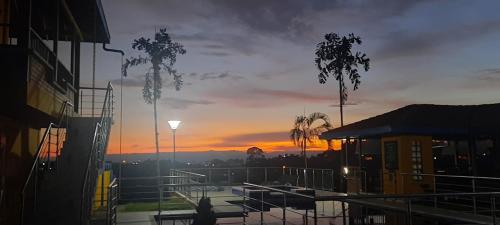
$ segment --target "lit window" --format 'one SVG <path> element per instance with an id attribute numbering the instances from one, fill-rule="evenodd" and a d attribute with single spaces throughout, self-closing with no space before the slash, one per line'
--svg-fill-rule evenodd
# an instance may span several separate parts
<path id="1" fill-rule="evenodd" d="M 412 175 L 413 180 L 417 180 L 419 181 L 423 179 L 423 176 L 417 175 L 414 174 L 422 174 L 423 172 L 421 143 L 418 141 L 412 141 L 411 147 L 412 161 L 412 173 L 415 175 Z"/>

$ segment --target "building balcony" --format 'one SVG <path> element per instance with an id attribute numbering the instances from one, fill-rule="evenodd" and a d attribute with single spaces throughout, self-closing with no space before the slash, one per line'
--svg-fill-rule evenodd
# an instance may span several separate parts
<path id="1" fill-rule="evenodd" d="M 1 85 L 0 95 L 4 98 L 3 104 L 7 109 L 5 113 L 9 116 L 14 117 L 21 116 L 18 112 L 25 112 L 35 116 L 32 118 L 39 118 L 41 125 L 47 124 L 47 120 L 51 117 L 56 117 L 62 103 L 68 101 L 78 104 L 78 76 L 75 68 L 68 69 L 57 55 L 45 42 L 35 30 L 31 29 L 30 34 L 29 42 L 28 46 L 17 43 L 17 40 L 6 42 L 0 45 L 0 63 L 7 78 Z"/>

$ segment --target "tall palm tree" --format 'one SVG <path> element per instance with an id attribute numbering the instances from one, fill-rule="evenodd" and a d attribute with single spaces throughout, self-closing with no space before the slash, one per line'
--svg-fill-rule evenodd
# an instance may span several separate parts
<path id="1" fill-rule="evenodd" d="M 331 76 L 337 80 L 339 84 L 339 89 L 340 123 L 343 127 L 343 106 L 347 102 L 348 92 L 344 79 L 345 80 L 344 76 L 347 76 L 353 85 L 353 90 L 357 90 L 361 82 L 361 77 L 358 70 L 359 66 L 366 71 L 368 71 L 370 67 L 370 60 L 367 55 L 358 51 L 354 53 L 352 51 L 353 44 L 362 45 L 361 37 L 353 35 L 352 33 L 347 36 L 341 36 L 335 33 L 329 33 L 325 35 L 325 41 L 318 43 L 315 53 L 316 54 L 315 63 L 319 71 L 318 78 L 320 83 L 322 84 L 326 83 L 327 79 Z"/>
<path id="2" fill-rule="evenodd" d="M 308 116 L 302 115 L 296 117 L 293 128 L 290 131 L 290 138 L 293 143 L 297 146 L 301 148 L 304 159 L 304 166 L 306 170 L 304 170 L 305 187 L 307 188 L 307 178 L 306 171 L 308 166 L 307 163 L 307 145 L 312 144 L 318 140 L 321 133 L 333 128 L 329 118 L 325 113 L 314 112 Z M 321 123 L 316 126 L 315 125 L 318 120 Z"/>
<path id="3" fill-rule="evenodd" d="M 159 32 L 155 32 L 154 39 L 141 37 L 133 41 L 132 46 L 133 49 L 143 52 L 145 56 L 141 55 L 127 59 L 123 67 L 123 72 L 126 77 L 127 68 L 146 64 L 150 64 L 153 73 L 146 73 L 144 87 L 142 91 L 143 97 L 147 104 L 153 104 L 154 116 L 155 136 L 156 158 L 156 168 L 158 187 L 158 214 L 160 214 L 161 208 L 162 191 L 161 189 L 159 143 L 159 138 L 157 112 L 157 100 L 160 99 L 162 86 L 161 72 L 165 71 L 173 77 L 173 82 L 177 91 L 182 87 L 182 76 L 173 68 L 178 55 L 186 54 L 186 51 L 180 43 L 174 42 L 164 28 L 159 30 Z"/>

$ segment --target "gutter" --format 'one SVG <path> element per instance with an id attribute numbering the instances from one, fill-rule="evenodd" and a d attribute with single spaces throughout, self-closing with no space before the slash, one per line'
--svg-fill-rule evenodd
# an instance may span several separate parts
<path id="1" fill-rule="evenodd" d="M 106 51 L 110 52 L 119 53 L 123 56 L 125 55 L 124 52 L 124 51 L 116 49 L 107 48 L 106 45 L 106 43 L 103 43 L 103 50 Z"/>

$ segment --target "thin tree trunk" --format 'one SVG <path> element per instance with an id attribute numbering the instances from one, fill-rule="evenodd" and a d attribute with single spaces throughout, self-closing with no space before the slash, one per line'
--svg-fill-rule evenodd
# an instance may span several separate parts
<path id="1" fill-rule="evenodd" d="M 304 139 L 303 147 L 304 161 L 304 167 L 305 165 L 304 174 L 304 185 L 306 189 L 307 187 L 307 167 L 308 169 L 307 160 L 307 155 L 306 151 L 307 147 L 307 142 L 305 138 Z"/>
<path id="2" fill-rule="evenodd" d="M 153 81 L 153 98 L 154 114 L 155 136 L 156 158 L 156 173 L 157 177 L 158 193 L 158 219 L 159 220 L 161 225 L 161 219 L 160 217 L 161 211 L 162 189 L 161 184 L 160 163 L 159 140 L 158 142 L 159 136 L 158 128 L 157 113 L 157 97 L 156 93 L 157 93 L 156 89 L 157 85 L 156 83 L 159 75 L 159 72 L 158 65 L 154 65 L 153 68 L 154 68 Z"/>
<path id="3" fill-rule="evenodd" d="M 343 120 L 343 106 L 344 102 L 343 97 L 343 91 L 342 84 L 343 78 L 344 77 L 340 76 L 339 81 L 339 96 L 340 102 L 339 100 L 340 114 L 340 121 L 341 127 L 344 125 Z"/>

